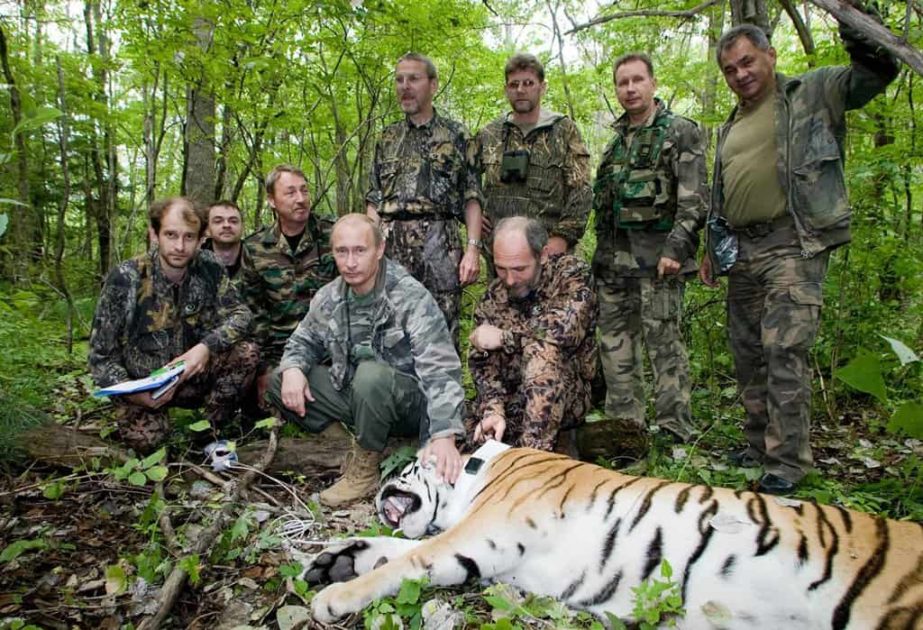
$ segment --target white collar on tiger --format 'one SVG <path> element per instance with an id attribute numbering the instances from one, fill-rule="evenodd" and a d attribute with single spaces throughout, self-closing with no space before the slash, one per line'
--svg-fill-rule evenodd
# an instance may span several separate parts
<path id="1" fill-rule="evenodd" d="M 455 493 L 467 493 L 473 485 L 480 471 L 496 456 L 510 448 L 510 445 L 491 439 L 489 439 L 476 451 L 469 457 L 465 465 L 454 486 Z"/>

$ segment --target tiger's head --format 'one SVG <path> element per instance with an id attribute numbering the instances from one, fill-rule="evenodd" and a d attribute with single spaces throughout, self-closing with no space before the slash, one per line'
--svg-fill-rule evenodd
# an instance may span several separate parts
<path id="1" fill-rule="evenodd" d="M 440 513 L 445 513 L 453 492 L 453 486 L 437 477 L 435 464 L 416 459 L 405 467 L 398 475 L 387 480 L 382 486 L 375 501 L 380 520 L 389 527 L 401 530 L 406 537 L 413 539 L 419 538 L 436 530 L 445 529 L 439 522 Z"/>

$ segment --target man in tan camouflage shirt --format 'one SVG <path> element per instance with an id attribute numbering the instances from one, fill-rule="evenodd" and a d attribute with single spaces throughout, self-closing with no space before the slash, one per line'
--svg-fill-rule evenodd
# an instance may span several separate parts
<path id="1" fill-rule="evenodd" d="M 167 407 L 195 408 L 202 406 L 214 432 L 234 417 L 242 394 L 253 380 L 259 357 L 257 345 L 245 339 L 251 327 L 251 313 L 241 302 L 224 269 L 211 252 L 197 249 L 205 226 L 205 215 L 187 198 L 175 197 L 153 202 L 149 212 L 151 239 L 156 246 L 149 252 L 122 263 L 108 274 L 97 305 L 90 341 L 89 364 L 95 383 L 101 387 L 148 376 L 154 370 L 183 361 L 186 367 L 178 384 L 155 399 L 150 391 L 114 396 L 120 440 L 141 453 L 151 451 L 168 436 L 171 430 Z"/>
<path id="2" fill-rule="evenodd" d="M 408 53 L 399 59 L 395 73 L 396 91 L 405 119 L 385 128 L 376 146 L 367 199 L 367 215 L 379 222 L 387 244 L 387 256 L 402 265 L 430 291 L 444 314 L 457 348 L 460 315 L 461 287 L 478 280 L 481 227 L 481 197 L 474 160 L 474 148 L 469 132 L 462 124 L 439 115 L 434 109 L 432 100 L 438 88 L 436 68 L 428 57 L 415 53 Z M 462 248 L 458 223 L 463 217 L 467 230 L 467 246 Z"/>
<path id="3" fill-rule="evenodd" d="M 271 372 L 279 363 L 287 340 L 307 312 L 310 301 L 318 290 L 336 276 L 335 263 L 330 249 L 329 240 L 332 223 L 315 215 L 312 211 L 310 195 L 304 173 L 296 167 L 283 164 L 272 169 L 265 180 L 267 200 L 275 215 L 275 222 L 247 237 L 243 243 L 242 297 L 254 315 L 255 325 L 254 334 L 261 348 L 261 362 L 254 402 L 264 406 L 264 396 Z"/>
<path id="4" fill-rule="evenodd" d="M 479 169 L 483 176 L 483 192 L 486 200 L 485 228 L 507 216 L 525 216 L 539 218 L 549 235 L 548 253 L 563 253 L 571 250 L 584 233 L 592 197 L 589 182 L 589 155 L 577 127 L 569 117 L 541 108 L 541 100 L 547 88 L 543 66 L 535 56 L 530 54 L 517 54 L 509 59 L 505 67 L 506 92 L 512 111 L 491 122 L 476 135 L 476 143 Z"/>
<path id="5" fill-rule="evenodd" d="M 655 95 L 656 85 L 652 61 L 645 55 L 631 52 L 615 61 L 613 75 L 617 97 L 625 112 L 614 124 L 615 136 L 604 151 L 594 187 L 596 218 L 597 246 L 593 261 L 600 302 L 601 356 L 607 389 L 605 411 L 609 417 L 625 422 L 625 429 L 646 429 L 642 346 L 646 347 L 654 375 L 655 424 L 674 438 L 686 442 L 693 433 L 690 409 L 690 378 L 687 354 L 680 325 L 685 279 L 696 271 L 695 255 L 707 208 L 707 191 L 704 141 L 696 123 L 669 111 Z"/>
<path id="6" fill-rule="evenodd" d="M 588 266 L 570 254 L 547 254 L 548 235 L 539 220 L 523 217 L 501 219 L 495 229 L 493 249 L 497 278 L 492 282 L 475 312 L 476 327 L 470 336 L 469 366 L 477 389 L 476 415 L 470 420 L 467 434 L 473 443 L 490 437 L 514 445 L 550 450 L 564 446 L 563 432 L 582 423 L 590 407 L 590 384 L 596 372 L 596 330 L 597 303 Z"/>

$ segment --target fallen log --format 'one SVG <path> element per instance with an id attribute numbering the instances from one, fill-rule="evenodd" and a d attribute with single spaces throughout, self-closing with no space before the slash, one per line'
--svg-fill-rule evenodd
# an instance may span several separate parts
<path id="1" fill-rule="evenodd" d="M 29 457 L 40 462 L 68 468 L 78 467 L 97 457 L 102 467 L 124 463 L 129 457 L 128 451 L 118 445 L 99 438 L 96 434 L 57 424 L 44 424 L 27 430 L 21 434 L 20 446 Z M 327 434 L 279 438 L 276 453 L 267 470 L 270 474 L 290 472 L 311 476 L 320 476 L 338 474 L 351 448 L 352 437 L 345 433 Z M 576 443 L 580 458 L 586 461 L 595 461 L 599 458 L 610 459 L 636 459 L 646 454 L 648 446 L 647 433 L 613 420 L 603 420 L 582 425 L 576 430 Z M 246 464 L 254 465 L 266 451 L 268 440 L 258 440 L 238 445 L 237 451 L 239 460 Z M 417 447 L 417 441 L 409 438 L 390 439 L 385 456 L 404 446 Z"/>

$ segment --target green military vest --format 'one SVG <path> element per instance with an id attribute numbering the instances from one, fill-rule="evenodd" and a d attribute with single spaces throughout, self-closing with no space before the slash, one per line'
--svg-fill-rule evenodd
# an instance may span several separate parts
<path id="1" fill-rule="evenodd" d="M 620 130 L 604 152 L 599 175 L 594 185 L 595 206 L 598 220 L 606 224 L 613 224 L 623 229 L 653 229 L 659 231 L 669 231 L 673 224 L 673 215 L 670 211 L 671 189 L 671 175 L 659 164 L 661 152 L 674 116 L 670 111 L 657 116 L 652 124 L 636 130 L 627 142 L 624 134 Z"/>

